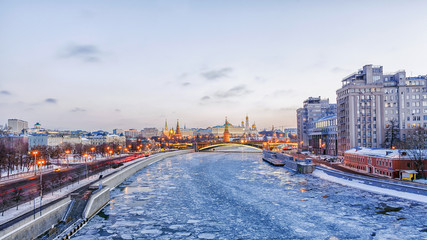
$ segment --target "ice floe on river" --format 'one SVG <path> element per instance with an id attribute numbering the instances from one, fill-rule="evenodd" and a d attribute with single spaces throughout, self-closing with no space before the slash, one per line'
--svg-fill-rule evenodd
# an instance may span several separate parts
<path id="1" fill-rule="evenodd" d="M 426 204 L 360 190 L 323 180 L 313 176 L 295 174 L 284 169 L 270 166 L 262 161 L 259 154 L 229 153 L 194 153 L 166 159 L 142 170 L 112 191 L 112 202 L 75 235 L 73 239 L 297 239 L 350 239 L 427 239 L 427 208 Z"/>

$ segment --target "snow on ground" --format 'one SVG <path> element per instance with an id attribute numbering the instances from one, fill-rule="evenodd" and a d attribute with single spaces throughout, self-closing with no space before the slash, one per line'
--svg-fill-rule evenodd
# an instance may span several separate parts
<path id="1" fill-rule="evenodd" d="M 131 177 L 111 192 L 112 201 L 84 227 L 75 235 L 73 239 L 423 239 L 427 239 L 426 204 L 385 195 L 373 193 L 323 180 L 315 176 L 296 174 L 279 167 L 274 167 L 262 161 L 260 154 L 224 153 L 194 153 L 169 158 L 151 165 Z"/>
<path id="2" fill-rule="evenodd" d="M 344 185 L 376 193 L 389 195 L 392 196 L 399 197 L 415 201 L 424 202 L 422 203 L 427 203 L 427 196 L 417 195 L 419 194 L 407 193 L 403 192 L 374 186 L 367 185 L 362 183 L 362 182 L 354 180 L 352 181 L 332 176 L 328 175 L 328 174 L 321 170 L 316 169 L 313 173 L 313 175 L 323 179 Z"/>
<path id="3" fill-rule="evenodd" d="M 95 175 L 88 178 L 84 179 L 62 188 L 59 190 L 43 195 L 42 202 L 43 205 L 53 201 L 70 193 L 81 187 L 86 184 L 90 183 L 90 182 L 98 180 L 98 175 Z M 33 211 L 35 206 L 38 217 L 39 213 L 37 208 L 41 207 L 40 206 L 40 196 L 34 200 L 19 205 L 16 211 L 16 207 L 9 209 L 3 213 L 3 217 L 0 213 L 0 225 L 8 221 L 29 211 Z M 107 170 L 101 174 L 108 174 L 108 171 L 112 170 Z"/>
<path id="4" fill-rule="evenodd" d="M 2 173 L 0 180 L 0 184 L 1 182 L 2 184 L 9 181 L 14 181 L 17 179 L 21 178 L 25 178 L 30 177 L 35 175 L 33 167 L 30 167 L 29 171 L 25 170 L 15 170 L 11 172 L 9 176 L 7 176 L 7 171 Z M 53 164 L 50 164 L 52 165 L 42 167 L 42 172 L 45 173 L 53 171 L 53 170 L 61 167 L 61 166 Z M 40 169 L 38 168 L 36 168 L 36 174 L 39 175 L 40 173 Z"/>
<path id="5" fill-rule="evenodd" d="M 423 184 L 427 184 L 427 179 L 417 179 L 415 180 L 414 181 L 414 182 L 423 183 Z"/>
<path id="6" fill-rule="evenodd" d="M 46 204 L 54 200 L 64 196 L 91 182 L 98 181 L 100 173 L 104 176 L 108 174 L 119 170 L 126 166 L 135 162 L 136 161 L 125 162 L 123 167 L 115 169 L 107 169 L 102 172 L 89 177 L 90 178 L 82 179 L 78 182 L 75 182 L 60 189 L 50 193 L 43 195 L 42 204 Z M 3 215 L 0 212 L 0 225 L 8 221 L 29 211 L 34 210 L 34 204 L 37 211 L 37 207 L 40 207 L 40 196 L 34 200 L 18 205 L 18 210 L 16 210 L 16 207 L 6 210 Z"/>

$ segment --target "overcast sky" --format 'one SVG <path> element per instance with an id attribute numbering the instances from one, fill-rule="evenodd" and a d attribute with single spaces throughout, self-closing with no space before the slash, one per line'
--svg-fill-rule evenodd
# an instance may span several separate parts
<path id="1" fill-rule="evenodd" d="M 248 0 L 240 1 L 177 1 L 4 1 L 0 2 L 0 124 L 6 123 L 8 118 L 26 119 L 31 125 L 39 121 L 43 127 L 58 129 L 83 129 L 87 130 L 123 128 L 163 127 L 166 118 L 172 127 L 178 118 L 183 127 L 206 127 L 223 123 L 225 116 L 234 124 L 238 124 L 248 114 L 251 122 L 256 121 L 258 128 L 282 127 L 296 127 L 296 110 L 308 96 L 322 96 L 336 103 L 336 90 L 340 87 L 342 79 L 366 64 L 383 65 L 385 73 L 405 69 L 408 75 L 427 74 L 427 1 L 252 1 Z"/>

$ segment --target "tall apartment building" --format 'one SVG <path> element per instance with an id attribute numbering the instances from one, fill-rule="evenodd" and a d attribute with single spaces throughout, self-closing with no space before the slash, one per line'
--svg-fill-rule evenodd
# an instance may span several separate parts
<path id="1" fill-rule="evenodd" d="M 403 80 L 399 83 L 400 103 L 399 120 L 399 124 L 401 133 L 401 137 L 404 141 L 408 130 L 415 127 L 420 127 L 427 128 L 427 76 L 419 76 L 417 77 L 407 77 L 404 82 Z"/>
<path id="2" fill-rule="evenodd" d="M 299 144 L 299 150 L 311 150 L 310 147 L 313 144 L 310 144 L 309 129 L 312 122 L 317 120 L 323 117 L 336 114 L 336 104 L 330 104 L 328 99 L 323 99 L 319 96 L 320 97 L 310 97 L 303 102 L 303 108 L 299 108 L 297 111 L 297 132 Z"/>
<path id="3" fill-rule="evenodd" d="M 348 76 L 342 80 L 342 87 L 337 90 L 337 105 L 338 155 L 343 156 L 345 151 L 355 146 L 377 148 L 382 147 L 385 142 L 390 137 L 387 132 L 392 123 L 397 130 L 396 138 L 404 137 L 402 130 L 418 126 L 423 126 L 427 120 L 424 120 L 423 114 L 427 114 L 424 105 L 426 105 L 424 98 L 426 94 L 426 76 L 414 78 L 408 77 L 403 69 L 391 74 L 384 74 L 382 66 L 365 65 L 362 69 Z"/>
<path id="4" fill-rule="evenodd" d="M 10 132 L 16 134 L 20 134 L 24 129 L 28 129 L 28 122 L 23 120 L 15 119 L 8 119 L 8 127 L 10 128 Z"/>

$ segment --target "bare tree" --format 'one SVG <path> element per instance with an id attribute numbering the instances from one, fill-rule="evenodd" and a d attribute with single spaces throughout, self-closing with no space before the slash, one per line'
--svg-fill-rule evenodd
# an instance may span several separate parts
<path id="1" fill-rule="evenodd" d="M 402 148 L 407 149 L 407 155 L 412 161 L 416 167 L 417 172 L 425 179 L 426 179 L 424 168 L 427 157 L 427 129 L 419 127 L 409 130 L 406 138 L 403 144 L 402 143 Z"/>
<path id="2" fill-rule="evenodd" d="M 394 119 L 389 120 L 385 127 L 385 139 L 382 145 L 383 145 L 384 148 L 391 148 L 400 142 L 400 133 L 399 124 L 398 120 Z"/>
<path id="3" fill-rule="evenodd" d="M 1 140 L 0 142 L 0 178 L 2 177 L 2 173 L 1 175 L 3 168 L 4 170 L 6 165 L 7 167 L 7 150 L 5 145 Z"/>
<path id="4" fill-rule="evenodd" d="M 23 191 L 20 187 L 19 189 L 15 189 L 15 193 L 16 192 L 13 198 L 16 203 L 16 210 L 18 210 L 19 203 L 22 195 L 21 195 Z"/>

